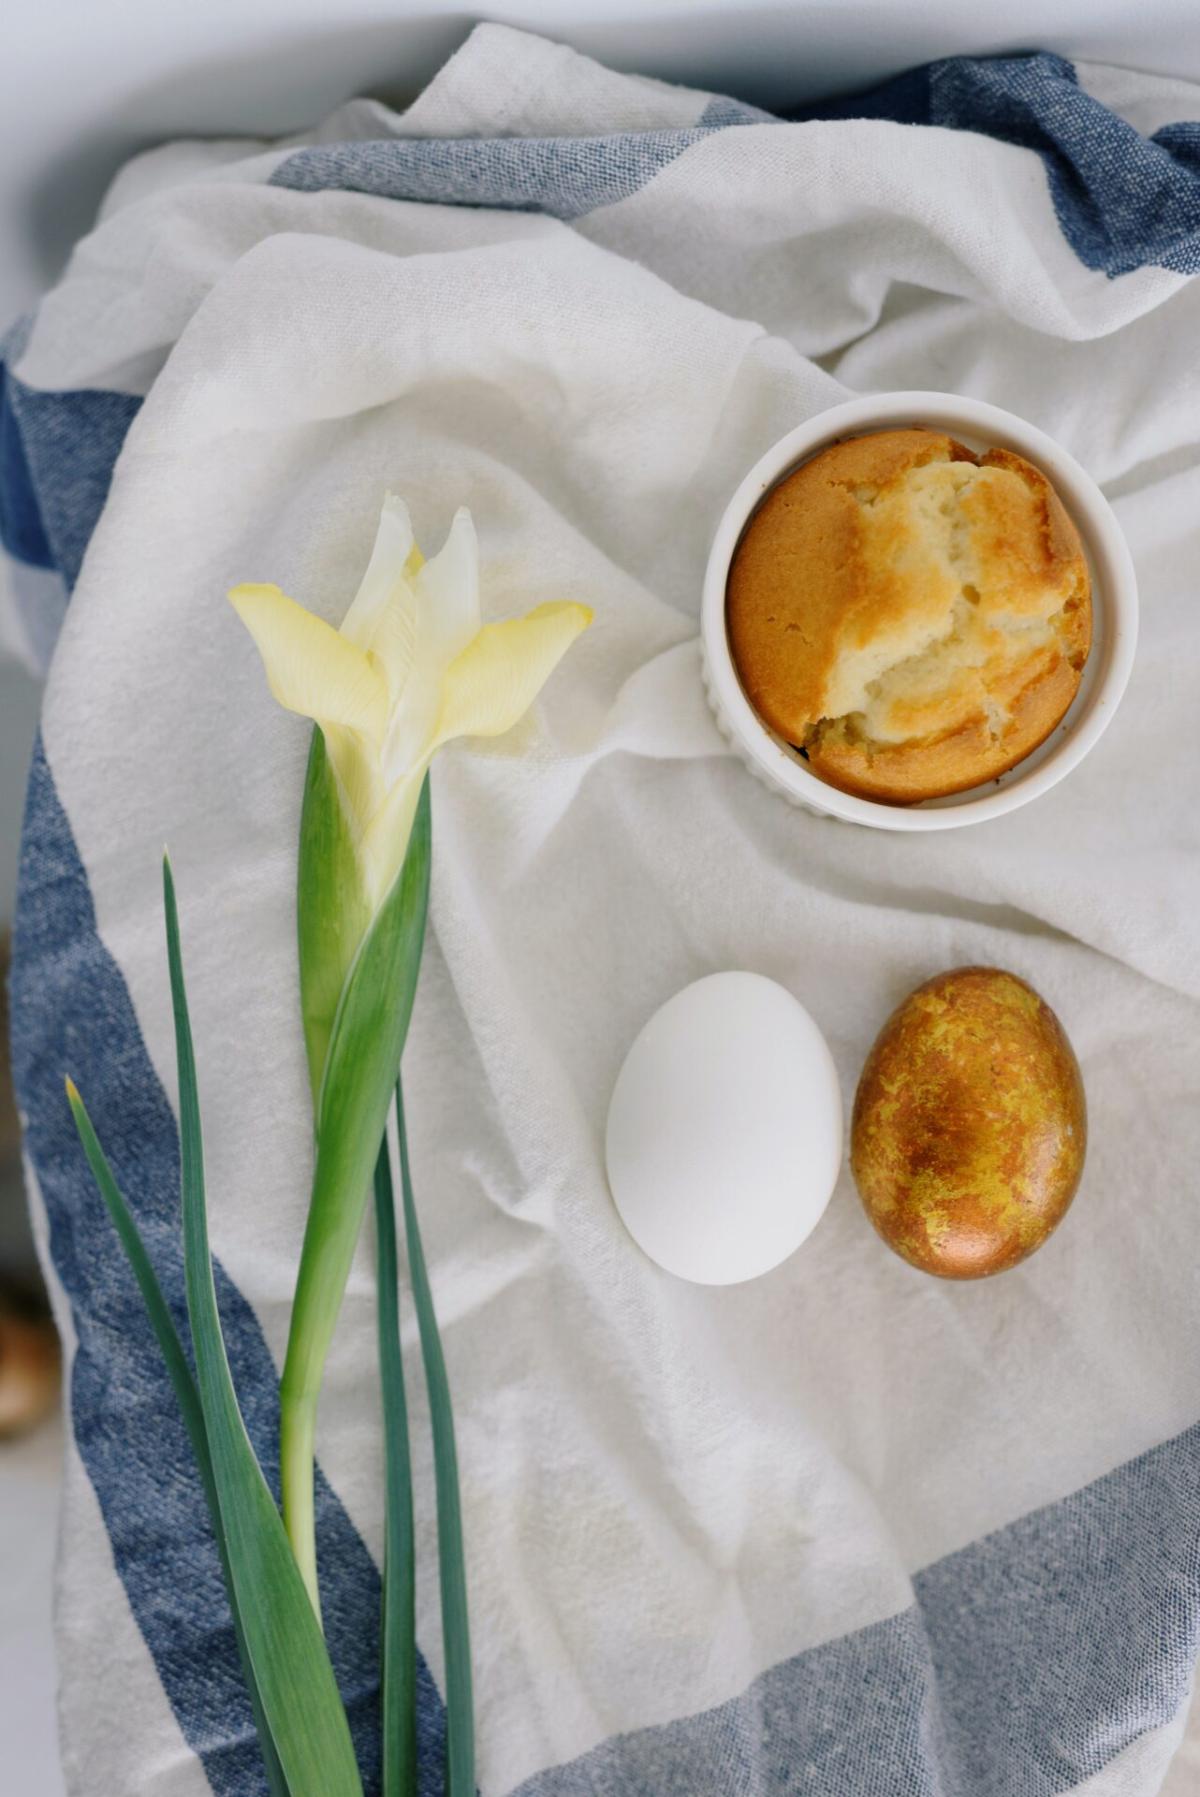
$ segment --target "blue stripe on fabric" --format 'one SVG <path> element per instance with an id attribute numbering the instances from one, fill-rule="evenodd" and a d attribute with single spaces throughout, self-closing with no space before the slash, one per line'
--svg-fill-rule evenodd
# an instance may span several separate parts
<path id="1" fill-rule="evenodd" d="M 936 1563 L 914 1579 L 915 1594 L 929 1637 L 945 1725 L 963 1797 L 1051 1797 L 1092 1776 L 1137 1737 L 1172 1720 L 1186 1703 L 1200 1647 L 1200 1424 L 1056 1503 L 1046 1506 Z"/>
<path id="2" fill-rule="evenodd" d="M 948 59 L 901 75 L 861 95 L 810 104 L 788 113 L 790 121 L 811 122 L 868 118 L 973 131 L 1035 151 L 1042 159 L 1060 228 L 1082 263 L 1113 277 L 1151 264 L 1189 275 L 1200 270 L 1200 124 L 1169 125 L 1148 139 L 1080 88 L 1072 64 L 1057 56 L 1040 52 L 1013 57 Z M 300 148 L 270 176 L 275 184 L 303 191 L 341 188 L 399 199 L 541 211 L 568 221 L 630 196 L 711 131 L 770 120 L 772 116 L 733 100 L 716 97 L 695 127 L 587 138 L 427 140 L 384 140 Z"/>
<path id="3" fill-rule="evenodd" d="M 12 398 L 12 378 L 4 361 L 0 360 L 0 544 L 13 559 L 41 569 L 55 567 Z"/>
<path id="4" fill-rule="evenodd" d="M 1186 123 L 1167 127 L 1148 138 L 1080 88 L 1072 65 L 1056 55 L 1040 53 L 1030 56 L 988 59 L 952 59 L 932 66 L 930 73 L 930 123 L 981 132 L 1038 152 L 1044 162 L 1059 223 L 1070 245 L 1085 265 L 1113 277 L 1153 264 L 1187 276 L 1200 270 L 1200 126 Z"/>
<path id="5" fill-rule="evenodd" d="M 742 1696 L 698 1716 L 611 1739 L 569 1765 L 539 1774 L 522 1785 L 516 1797 L 722 1797 L 729 1791 L 793 1797 L 1058 1797 L 1099 1772 L 1138 1737 L 1173 1720 L 1187 1701 L 1200 1640 L 1200 1431 L 1200 1424 L 1082 1489 L 936 1563 L 914 1579 L 915 1606 L 906 1612 L 799 1655 L 764 1674 Z"/>
<path id="6" fill-rule="evenodd" d="M 611 1738 L 568 1765 L 537 1774 L 522 1784 L 512 1797 L 729 1797 L 952 1797 L 938 1762 L 936 1701 L 928 1650 L 915 1612 L 911 1611 L 790 1660 L 762 1675 L 742 1696 L 691 1718 Z"/>
<path id="7" fill-rule="evenodd" d="M 1185 275 L 1200 271 L 1200 124 L 1185 122 L 1165 126 L 1148 138 L 1082 89 L 1072 64 L 1058 55 L 1039 52 L 1012 57 L 947 59 L 904 74 L 864 94 L 805 106 L 788 116 L 807 121 L 872 118 L 976 132 L 1037 152 L 1043 161 L 1057 218 L 1068 243 L 1086 266 L 1114 277 L 1153 264 Z"/>
<path id="8" fill-rule="evenodd" d="M 271 184 L 300 191 L 343 189 L 395 199 L 540 212 L 568 221 L 630 196 L 709 131 L 698 127 L 597 137 L 536 139 L 378 140 L 317 146 L 297 150 L 271 173 Z"/>
<path id="9" fill-rule="evenodd" d="M 142 402 L 137 396 L 97 389 L 56 391 L 31 388 L 9 373 L 4 384 L 20 437 L 49 559 L 71 589 L 75 584 L 87 545 L 107 497 L 115 464 L 129 428 Z"/>
<path id="10" fill-rule="evenodd" d="M 147 1053 L 122 975 L 99 937 L 87 878 L 39 740 L 30 774 L 13 950 L 11 1015 L 15 1082 L 25 1121 L 25 1140 L 45 1203 L 53 1262 L 71 1307 L 78 1345 L 72 1368 L 70 1404 L 75 1441 L 98 1498 L 119 1576 L 184 1737 L 201 1759 L 214 1792 L 242 1797 L 267 1790 L 202 1491 L 165 1370 L 136 1288 L 78 1145 L 63 1091 L 64 1074 L 75 1077 L 142 1232 L 185 1341 L 187 1332 L 180 1230 L 178 1137 L 174 1115 Z M 369 1553 L 325 1479 L 317 1473 L 317 1529 L 325 1628 L 369 1794 L 379 1785 L 378 1627 L 380 1580 Z M 273 1489 L 278 1489 L 277 1373 L 259 1325 L 247 1302 L 218 1265 L 214 1269 L 229 1358 L 250 1437 Z M 440 1797 L 444 1718 L 440 1700 L 423 1660 L 418 1668 L 422 1797 Z"/>

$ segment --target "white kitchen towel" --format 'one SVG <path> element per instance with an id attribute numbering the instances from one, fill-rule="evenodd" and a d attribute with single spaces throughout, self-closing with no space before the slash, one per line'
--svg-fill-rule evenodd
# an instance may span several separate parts
<path id="1" fill-rule="evenodd" d="M 292 887 L 307 727 L 273 705 L 255 652 L 223 595 L 234 580 L 272 580 L 335 620 L 357 585 L 385 488 L 405 494 L 427 550 L 466 502 L 479 526 L 489 614 L 571 596 L 597 613 L 517 740 L 450 749 L 435 768 L 432 925 L 405 1065 L 416 1179 L 458 1416 L 484 1796 L 1031 1797 L 1157 1792 L 1181 1739 L 1200 1633 L 1200 1083 L 1197 750 L 1200 528 L 1200 89 L 1043 55 L 934 64 L 869 95 L 782 121 L 729 101 L 612 73 L 546 41 L 482 26 L 406 114 L 356 102 L 304 141 L 171 145 L 130 165 L 58 287 L 10 341 L 0 431 L 0 523 L 16 561 L 11 620 L 30 656 L 53 656 L 28 804 L 14 971 L 15 1058 L 42 1246 L 71 1353 L 69 1468 L 57 1588 L 64 1752 L 71 1793 L 155 1797 L 265 1790 L 198 1485 L 149 1328 L 70 1127 L 61 1077 L 78 1080 L 174 1299 L 181 1302 L 174 1074 L 158 883 L 161 843 L 173 847 L 195 1027 L 223 1316 L 250 1431 L 274 1476 L 275 1396 L 308 1187 L 309 1110 L 298 1014 Z M 1145 607 L 1138 663 L 1119 717 L 1085 765 L 1033 806 L 984 827 L 929 837 L 874 833 L 789 810 L 729 756 L 702 702 L 696 632 L 702 569 L 717 516 L 750 463 L 785 430 L 849 393 L 937 387 L 1004 403 L 1055 435 L 1104 485 L 1133 547 Z M 872 1038 L 896 1000 L 935 971 L 970 961 L 1009 966 L 1045 994 L 1076 1044 L 1091 1104 L 1089 1165 L 1073 1212 L 1041 1254 L 998 1280 L 963 1287 L 921 1277 L 877 1241 L 845 1174 L 811 1242 L 766 1279 L 715 1291 L 677 1283 L 643 1259 L 613 1213 L 601 1160 L 605 1108 L 625 1050 L 653 1008 L 698 975 L 741 966 L 781 980 L 829 1037 L 847 1101 Z M 369 1231 L 353 1272 L 320 1409 L 320 1541 L 330 1638 L 372 1791 L 381 1472 Z M 419 1512 L 422 1791 L 438 1791 L 441 1671 L 429 1454 L 411 1306 L 405 1305 Z"/>

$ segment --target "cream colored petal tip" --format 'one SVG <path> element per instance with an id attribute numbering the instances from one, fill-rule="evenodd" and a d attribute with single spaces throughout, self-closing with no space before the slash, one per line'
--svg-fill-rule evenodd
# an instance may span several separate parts
<path id="1" fill-rule="evenodd" d="M 576 602 L 562 601 L 540 605 L 524 617 L 484 626 L 448 669 L 435 742 L 439 744 L 460 736 L 499 736 L 514 726 L 529 708 L 563 656 L 593 618 L 590 608 Z"/>

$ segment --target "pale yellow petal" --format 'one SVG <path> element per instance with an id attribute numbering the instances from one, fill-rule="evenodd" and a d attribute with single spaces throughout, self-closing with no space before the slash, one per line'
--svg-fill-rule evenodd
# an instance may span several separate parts
<path id="1" fill-rule="evenodd" d="M 371 659 L 384 679 L 388 695 L 389 717 L 399 704 L 412 673 L 417 631 L 417 601 L 413 585 L 406 578 L 397 582 L 389 602 L 375 618 L 367 647 Z"/>
<path id="2" fill-rule="evenodd" d="M 441 709 L 433 740 L 435 747 L 458 736 L 498 736 L 513 727 L 526 712 L 566 651 L 593 619 L 588 607 L 568 601 L 540 605 L 524 617 L 484 626 L 446 671 Z"/>
<path id="3" fill-rule="evenodd" d="M 400 692 L 393 691 L 393 709 L 384 754 L 385 767 L 390 778 L 398 778 L 418 762 L 431 743 L 441 708 L 444 676 L 448 667 L 477 634 L 480 626 L 480 588 L 477 538 L 469 510 L 459 507 L 441 550 L 421 567 L 412 583 L 416 602 L 412 661 Z"/>
<path id="4" fill-rule="evenodd" d="M 394 581 L 388 603 L 379 610 L 372 625 L 369 640 L 364 645 L 384 678 L 388 689 L 389 718 L 395 715 L 410 680 L 417 644 L 419 603 L 414 580 L 424 562 L 420 550 L 413 544 L 403 566 L 400 577 Z"/>
<path id="5" fill-rule="evenodd" d="M 441 674 L 477 633 L 481 624 L 480 578 L 477 536 L 470 511 L 462 506 L 456 512 L 442 548 L 421 567 L 414 581 L 420 607 L 421 651 L 424 659 Z"/>
<path id="6" fill-rule="evenodd" d="M 365 896 L 372 913 L 381 905 L 403 864 L 427 763 L 427 757 L 393 786 L 370 822 L 359 846 Z"/>
<path id="7" fill-rule="evenodd" d="M 414 544 L 412 525 L 407 506 L 398 495 L 390 492 L 385 495 L 370 560 L 358 591 L 340 626 L 341 634 L 364 651 L 371 650 L 380 617 L 388 610 L 401 582 L 407 583 L 408 563 Z"/>
<path id="8" fill-rule="evenodd" d="M 387 684 L 389 708 L 395 706 L 409 676 L 415 647 L 418 600 L 412 581 L 421 560 L 415 545 L 408 508 L 400 497 L 390 491 L 385 497 L 368 567 L 355 597 L 340 626 L 340 633 L 368 655 Z"/>
<path id="9" fill-rule="evenodd" d="M 233 588 L 228 596 L 258 646 L 274 698 L 286 708 L 324 724 L 338 724 L 355 730 L 369 740 L 379 741 L 387 723 L 387 691 L 385 681 L 364 652 L 273 585 L 246 585 Z"/>

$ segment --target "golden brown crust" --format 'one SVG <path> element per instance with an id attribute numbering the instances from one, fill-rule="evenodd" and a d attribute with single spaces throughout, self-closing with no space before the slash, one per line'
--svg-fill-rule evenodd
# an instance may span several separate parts
<path id="1" fill-rule="evenodd" d="M 926 1272 L 962 1280 L 1009 1269 L 1035 1250 L 1059 1223 L 1077 1190 L 1086 1152 L 1086 1101 L 1075 1056 L 1054 1012 L 1023 980 L 999 969 L 968 967 L 937 976 L 912 993 L 885 1024 L 864 1066 L 855 1099 L 851 1137 L 851 1166 L 865 1209 L 878 1232 L 900 1256 Z"/>
<path id="2" fill-rule="evenodd" d="M 778 735 L 803 750 L 815 774 L 843 789 L 892 803 L 910 803 L 963 790 L 1001 774 L 1032 751 L 1058 724 L 1076 693 L 1091 641 L 1091 598 L 1087 565 L 1076 529 L 1046 477 L 1020 456 L 996 448 L 980 458 L 945 434 L 915 428 L 879 432 L 831 445 L 772 488 L 750 521 L 732 560 L 727 590 L 727 621 L 732 657 L 751 705 Z"/>

